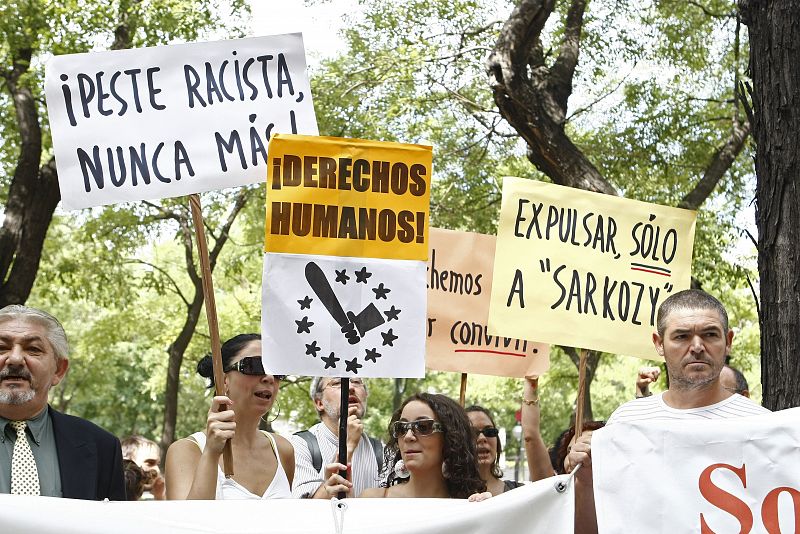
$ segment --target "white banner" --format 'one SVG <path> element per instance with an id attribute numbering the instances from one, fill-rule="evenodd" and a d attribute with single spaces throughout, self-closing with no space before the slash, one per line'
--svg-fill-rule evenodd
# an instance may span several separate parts
<path id="1" fill-rule="evenodd" d="M 593 475 L 599 533 L 638 532 L 673 534 L 688 532 L 701 532 L 705 534 L 750 533 L 786 534 L 800 532 L 800 407 L 770 414 L 746 418 L 702 421 L 661 421 L 648 423 L 614 424 L 594 433 L 592 439 Z"/>
<path id="2" fill-rule="evenodd" d="M 426 305 L 425 279 L 426 265 L 422 261 L 274 253 L 264 255 L 262 331 L 263 357 L 265 369 L 273 374 L 293 374 L 313 376 L 424 377 Z"/>
<path id="3" fill-rule="evenodd" d="M 49 532 L 64 534 L 114 534 L 246 533 L 337 533 L 336 520 L 342 520 L 341 534 L 439 534 L 453 532 L 460 534 L 500 534 L 518 532 L 537 534 L 558 534 L 572 532 L 574 501 L 571 483 L 562 494 L 553 489 L 556 481 L 566 481 L 569 477 L 561 476 L 543 480 L 478 503 L 452 499 L 347 499 L 343 510 L 335 509 L 329 501 L 292 499 L 282 500 L 200 501 L 96 502 L 52 498 L 0 495 L 0 532 L 19 534 L 38 534 Z"/>
<path id="4" fill-rule="evenodd" d="M 134 200 L 164 198 L 265 181 L 267 146 L 273 132 L 318 134 L 301 33 L 253 38 L 57 56 L 52 58 L 46 68 L 46 95 L 63 205 L 67 210 Z"/>

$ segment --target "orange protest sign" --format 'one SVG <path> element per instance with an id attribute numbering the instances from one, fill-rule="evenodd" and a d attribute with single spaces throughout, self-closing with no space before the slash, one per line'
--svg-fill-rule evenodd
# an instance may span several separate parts
<path id="1" fill-rule="evenodd" d="M 549 368 L 549 345 L 530 341 L 491 335 L 487 329 L 492 281 L 492 270 L 496 238 L 493 236 L 432 228 L 429 235 L 431 243 L 427 274 L 428 294 L 428 326 L 426 352 L 426 368 L 437 370 L 501 376 L 518 377 L 544 374 Z"/>
<path id="2" fill-rule="evenodd" d="M 415 260 L 427 260 L 427 243 L 432 152 L 429 146 L 327 137 L 276 134 L 270 140 L 265 248 L 266 252 Z"/>

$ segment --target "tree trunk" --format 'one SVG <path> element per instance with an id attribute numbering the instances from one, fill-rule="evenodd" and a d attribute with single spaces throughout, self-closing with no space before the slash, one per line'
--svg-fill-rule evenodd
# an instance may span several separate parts
<path id="1" fill-rule="evenodd" d="M 185 352 L 193 336 L 203 305 L 204 300 L 202 290 L 202 283 L 200 282 L 199 287 L 195 287 L 193 300 L 187 308 L 186 318 L 180 332 L 173 343 L 167 348 L 168 358 L 167 378 L 165 390 L 165 403 L 164 420 L 160 445 L 164 452 L 175 439 L 178 404 L 178 396 L 180 384 L 180 374 Z"/>
<path id="2" fill-rule="evenodd" d="M 0 229 L 0 306 L 24 303 L 30 294 L 39 266 L 43 244 L 55 208 L 60 200 L 60 196 L 54 159 L 50 158 L 46 165 L 41 165 L 42 147 L 42 134 L 35 97 L 25 78 L 28 74 L 34 51 L 31 47 L 12 51 L 13 63 L 11 70 L 2 74 L 3 84 L 11 96 L 15 111 L 17 131 L 19 135 L 20 149 L 6 199 L 3 223 Z"/>
<path id="3" fill-rule="evenodd" d="M 778 0 L 768 1 L 744 0 L 740 3 L 743 20 L 749 29 L 750 51 L 750 74 L 753 80 L 752 103 L 754 140 L 757 146 L 755 161 L 756 177 L 756 222 L 758 230 L 758 265 L 760 277 L 760 309 L 763 403 L 768 409 L 777 410 L 800 405 L 800 291 L 800 247 L 797 242 L 800 237 L 800 192 L 797 187 L 800 176 L 800 64 L 800 3 L 796 0 Z"/>

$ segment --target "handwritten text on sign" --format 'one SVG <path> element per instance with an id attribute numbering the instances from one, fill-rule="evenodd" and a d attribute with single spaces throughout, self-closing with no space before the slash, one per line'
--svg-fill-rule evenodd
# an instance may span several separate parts
<path id="1" fill-rule="evenodd" d="M 215 42 L 57 56 L 46 67 L 46 94 L 64 208 L 73 209 L 132 200 L 163 198 L 265 181 L 268 140 L 274 132 L 317 134 L 317 127 L 306 69 L 302 35 L 284 35 Z"/>
<path id="2" fill-rule="evenodd" d="M 503 376 L 519 377 L 544 374 L 549 369 L 549 346 L 541 343 L 492 335 L 486 329 L 492 283 L 492 271 L 496 237 L 494 236 L 432 228 L 430 232 L 430 253 L 427 268 L 427 296 L 428 294 L 426 364 L 429 369 Z"/>
<path id="3" fill-rule="evenodd" d="M 425 146 L 340 138 L 276 135 L 269 145 L 270 168 L 268 178 L 265 251 L 271 252 L 399 259 L 426 260 L 428 252 L 428 219 L 432 156 L 431 147 Z"/>
<path id="4" fill-rule="evenodd" d="M 689 288 L 695 221 L 695 212 L 517 178 L 505 178 L 494 271 L 494 280 L 489 321 L 490 332 L 551 343 L 650 358 L 655 356 L 651 338 L 659 305 L 671 292 Z"/>

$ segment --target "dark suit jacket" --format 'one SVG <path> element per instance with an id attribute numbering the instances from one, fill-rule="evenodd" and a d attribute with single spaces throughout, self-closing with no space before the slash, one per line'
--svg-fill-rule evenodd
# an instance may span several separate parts
<path id="1" fill-rule="evenodd" d="M 86 420 L 61 413 L 48 406 L 53 427 L 58 459 L 63 497 L 67 498 L 91 500 L 126 500 L 120 442 L 115 436 Z"/>

